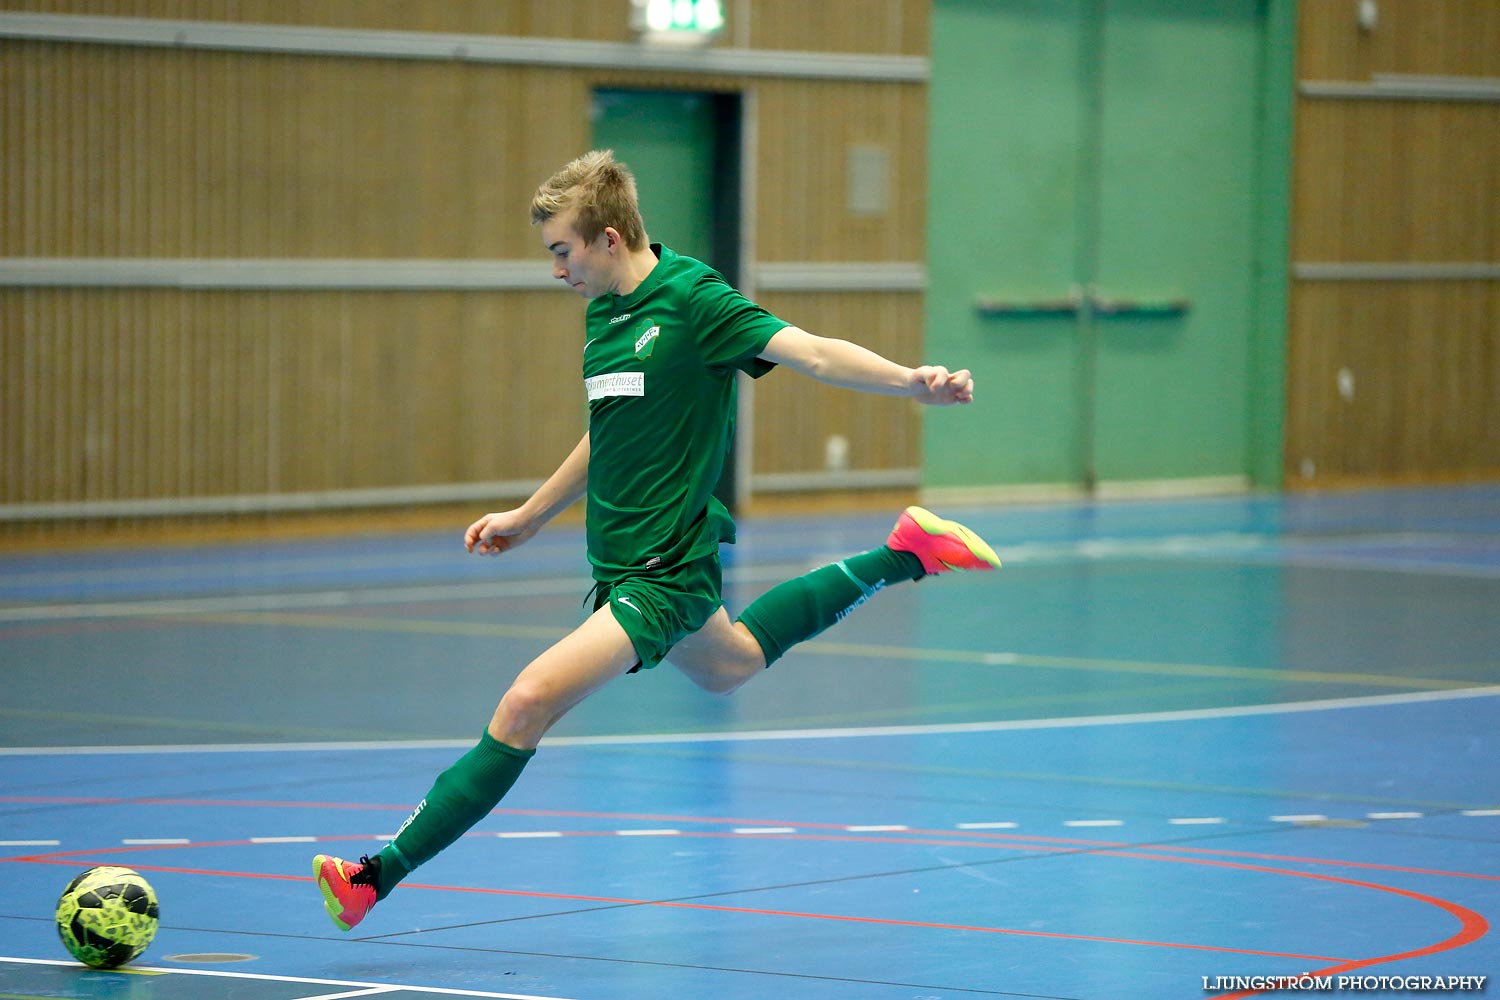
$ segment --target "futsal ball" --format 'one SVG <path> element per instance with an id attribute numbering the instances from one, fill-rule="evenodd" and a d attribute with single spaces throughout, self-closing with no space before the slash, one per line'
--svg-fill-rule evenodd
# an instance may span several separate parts
<path id="1" fill-rule="evenodd" d="M 159 909 L 156 894 L 148 882 L 133 869 L 114 866 L 99 866 L 84 871 L 70 882 L 59 900 L 56 912 L 57 928 L 62 941 L 71 954 L 86 965 L 99 969 L 114 968 L 132 960 L 146 950 L 157 930 Z"/>

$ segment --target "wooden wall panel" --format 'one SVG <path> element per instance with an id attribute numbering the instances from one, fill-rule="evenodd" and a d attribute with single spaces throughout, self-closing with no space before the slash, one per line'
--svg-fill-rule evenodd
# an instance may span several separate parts
<path id="1" fill-rule="evenodd" d="M 925 259 L 926 144 L 926 87 L 917 85 L 846 82 L 767 81 L 757 87 L 758 257 L 770 261 L 921 261 Z M 888 154 L 888 209 L 879 215 L 859 215 L 849 212 L 849 150 L 856 145 L 874 146 Z"/>
<path id="2" fill-rule="evenodd" d="M 1292 327 L 1311 334 L 1293 339 L 1288 363 L 1299 390 L 1290 397 L 1287 425 L 1290 480 L 1320 482 L 1466 478 L 1477 475 L 1500 476 L 1500 282 L 1401 282 L 1304 283 L 1293 300 Z M 1339 371 L 1352 375 L 1352 396 L 1339 392 Z"/>
<path id="3" fill-rule="evenodd" d="M 526 211 L 534 186 L 589 144 L 591 90 L 603 85 L 744 92 L 756 110 L 756 258 L 768 262 L 921 262 L 925 253 L 926 85 L 565 68 L 0 40 L 0 258 L 208 258 L 533 259 L 547 268 Z M 537 478 L 550 474 L 583 431 L 577 383 L 581 303 L 557 293 L 0 288 L 0 504 L 268 493 Z M 7 10 L 624 40 L 624 1 L 411 4 L 392 0 L 76 0 L 7 2 Z M 827 432 L 851 438 L 853 468 L 910 468 L 919 463 L 917 418 L 909 403 L 810 391 L 803 380 L 781 376 L 756 427 L 776 458 L 756 464 L 767 471 L 818 471 Z M 738 31 L 762 47 L 925 56 L 928 0 L 854 0 L 860 15 L 832 33 L 827 9 L 777 1 L 734 11 L 725 44 L 745 44 Z M 921 293 L 764 296 L 789 306 L 792 321 L 914 361 L 921 355 Z M 886 212 L 864 217 L 848 212 L 848 148 L 861 143 L 890 151 L 890 200 Z M 819 401 L 803 425 L 769 422 L 779 394 Z"/>
<path id="4" fill-rule="evenodd" d="M 88 289 L 0 290 L 0 413 L 0 498 L 10 503 L 238 494 L 546 478 L 582 435 L 586 408 L 576 366 L 582 305 L 565 291 L 502 293 L 448 292 L 258 292 Z"/>
<path id="5" fill-rule="evenodd" d="M 212 0 L 6 0 L 6 9 L 62 14 L 77 14 L 328 27 L 546 37 L 606 41 L 633 40 L 627 0 L 476 0 L 417 3 L 404 0 Z M 925 56 L 931 46 L 928 19 L 931 0 L 840 0 L 836 3 L 809 3 L 805 0 L 725 0 L 727 20 L 717 45 L 766 49 Z"/>
<path id="6" fill-rule="evenodd" d="M 749 7 L 750 45 L 757 48 L 914 55 L 926 56 L 930 48 L 930 0 L 841 0 L 835 3 L 809 3 L 805 0 L 726 0 L 732 22 L 736 16 L 732 7 L 742 3 Z"/>
<path id="7" fill-rule="evenodd" d="M 1472 76 L 1500 76 L 1500 5 L 1486 0 L 1459 0 L 1452 2 L 1425 0 L 1378 0 L 1378 21 L 1374 31 L 1360 30 L 1357 20 L 1358 6 L 1355 0 L 1302 0 L 1298 5 L 1299 21 L 1298 77 L 1303 80 L 1367 80 L 1375 73 Z"/>
<path id="8" fill-rule="evenodd" d="M 883 397 L 818 385 L 795 373 L 776 371 L 756 381 L 753 469 L 756 474 L 824 470 L 827 437 L 840 434 L 849 441 L 849 467 L 853 469 L 915 469 L 920 465 L 921 405 L 904 399 Z M 944 363 L 923 356 L 923 296 L 915 293 L 776 293 L 761 295 L 761 302 L 781 319 L 816 334 L 854 341 L 903 364 Z"/>
<path id="9" fill-rule="evenodd" d="M 1500 476 L 1500 280 L 1412 280 L 1392 268 L 1386 281 L 1316 280 L 1295 275 L 1290 290 L 1285 475 L 1291 487 L 1357 482 L 1436 480 Z M 1500 104 L 1482 101 L 1330 98 L 1302 92 L 1297 99 L 1291 256 L 1296 264 L 1471 264 L 1478 270 L 1500 266 Z M 1376 74 L 1500 77 L 1500 5 L 1485 3 L 1432 4 L 1416 0 L 1380 0 L 1375 30 L 1359 28 L 1353 3 L 1313 0 L 1299 5 L 1298 79 L 1367 82 Z"/>
<path id="10" fill-rule="evenodd" d="M 309 27 L 339 27 L 469 34 L 499 34 L 622 42 L 633 39 L 626 0 L 444 0 L 439 3 L 413 3 L 409 0 L 229 0 L 6 0 L 6 9 L 198 21 L 223 21 L 238 24 L 297 24 Z M 836 3 L 809 3 L 805 0 L 726 0 L 727 21 L 715 44 L 752 48 L 890 55 L 926 55 L 930 45 L 929 0 L 840 0 Z"/>
<path id="11" fill-rule="evenodd" d="M 510 35 L 617 41 L 631 37 L 626 0 L 474 0 L 415 3 L 407 0 L 255 0 L 6 0 L 5 9 L 55 14 L 95 15 L 256 24 L 267 24 L 491 35 Z"/>
<path id="12" fill-rule="evenodd" d="M 592 86 L 732 89 L 733 81 L 638 73 L 586 74 L 561 70 L 375 60 L 330 60 L 238 53 L 136 50 L 43 43 L 7 43 L 3 115 L 23 131 L 3 152 L 3 174 L 24 186 L 0 210 L 0 256 L 317 257 L 523 257 L 534 252 L 525 214 L 535 184 L 588 144 L 587 115 L 557 114 L 556 108 L 586 107 Z M 765 260 L 922 260 L 925 234 L 925 89 L 921 85 L 822 81 L 760 81 L 758 96 L 758 253 Z M 881 215 L 861 216 L 848 212 L 849 149 L 857 144 L 878 147 L 889 155 L 889 209 Z"/>
<path id="13" fill-rule="evenodd" d="M 554 69 L 391 60 L 344 60 L 244 53 L 9 42 L 0 47 L 4 83 L 0 113 L 18 138 L 0 150 L 0 170 L 9 189 L 0 216 L 0 256 L 34 256 L 515 258 L 536 254 L 526 210 L 537 183 L 587 144 L 587 116 L 557 111 L 587 106 L 587 88 L 577 73 Z"/>
<path id="14" fill-rule="evenodd" d="M 1295 137 L 1293 257 L 1299 261 L 1500 261 L 1500 214 L 1496 194 L 1500 189 L 1500 103 L 1472 103 L 1303 100 L 1299 103 Z"/>

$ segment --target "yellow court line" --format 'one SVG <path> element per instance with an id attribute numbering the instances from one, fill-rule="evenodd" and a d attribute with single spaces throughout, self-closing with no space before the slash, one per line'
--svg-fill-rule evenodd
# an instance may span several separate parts
<path id="1" fill-rule="evenodd" d="M 1320 684 L 1335 683 L 1408 689 L 1452 690 L 1473 688 L 1477 682 L 1377 674 L 1213 665 L 1050 656 L 1041 655 L 847 644 L 813 641 L 801 645 L 798 649 L 825 655 L 857 656 L 871 658 L 904 659 L 1114 673 L 1125 673 Z"/>
<path id="2" fill-rule="evenodd" d="M 333 629 L 364 632 L 383 632 L 558 640 L 569 634 L 572 628 L 453 621 L 285 612 L 224 612 L 172 616 L 162 620 L 201 622 L 221 624 L 265 625 Z"/>
<path id="3" fill-rule="evenodd" d="M 798 645 L 797 650 L 820 655 L 1009 667 L 1021 667 L 1105 673 L 1246 680 L 1284 683 L 1353 685 L 1411 690 L 1456 690 L 1474 687 L 1475 681 L 1364 673 L 1052 656 L 1018 653 L 842 643 L 814 640 Z M 384 617 L 377 618 L 290 612 L 235 612 L 173 616 L 171 620 L 229 624 L 266 625 L 382 632 L 557 640 L 569 633 L 570 628 Z"/>
<path id="4" fill-rule="evenodd" d="M 0 718 L 65 723 L 76 728 L 88 724 L 130 726 L 193 732 L 214 732 L 239 736 L 283 739 L 289 735 L 321 740 L 368 740 L 389 736 L 389 730 L 320 728 L 207 720 L 197 720 L 172 717 L 81 712 L 64 710 L 16 709 L 0 706 Z"/>
<path id="5" fill-rule="evenodd" d="M 1037 706 L 1047 706 L 1043 710 L 1049 713 L 1090 711 L 1094 705 L 1102 705 L 1110 710 L 1109 714 L 1117 714 L 1122 700 L 1179 693 L 1184 690 L 1195 692 L 1209 688 L 1210 684 L 1189 682 L 1168 685 L 1154 684 L 1148 686 L 1077 691 L 1070 692 L 1059 690 L 1040 695 L 1013 697 L 1009 696 L 959 702 L 908 703 L 904 705 L 850 712 L 795 716 L 778 716 L 757 725 L 756 729 L 798 729 L 863 725 L 905 724 L 913 720 L 928 723 L 939 723 L 943 717 L 961 713 L 969 718 L 1023 717 L 1015 714 L 1023 710 L 1030 712 Z M 996 712 L 1005 715 L 981 714 Z"/>

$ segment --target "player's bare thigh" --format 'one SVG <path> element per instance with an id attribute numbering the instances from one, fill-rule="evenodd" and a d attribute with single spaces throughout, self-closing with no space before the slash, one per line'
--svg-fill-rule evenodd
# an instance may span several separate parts
<path id="1" fill-rule="evenodd" d="M 666 659 L 702 688 L 717 693 L 729 693 L 765 669 L 765 658 L 758 642 L 743 624 L 731 622 L 724 608 L 720 607 L 702 628 L 677 643 Z"/>
<path id="2" fill-rule="evenodd" d="M 497 707 L 488 728 L 492 737 L 514 747 L 526 749 L 534 748 L 548 729 L 573 707 L 614 678 L 623 675 L 636 661 L 636 654 L 628 635 L 615 619 L 608 604 L 592 614 L 582 625 L 534 659 L 516 678 Z"/>

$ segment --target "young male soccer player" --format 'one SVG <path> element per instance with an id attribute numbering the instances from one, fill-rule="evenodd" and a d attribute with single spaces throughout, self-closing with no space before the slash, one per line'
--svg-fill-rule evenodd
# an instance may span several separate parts
<path id="1" fill-rule="evenodd" d="M 527 541 L 558 513 L 586 494 L 587 550 L 596 583 L 595 611 L 578 628 L 524 667 L 503 696 L 478 744 L 442 774 L 387 847 L 357 863 L 318 854 L 312 866 L 328 912 L 337 927 L 351 929 L 403 879 L 489 813 L 510 788 L 550 727 L 588 695 L 619 676 L 667 660 L 710 692 L 731 693 L 797 644 L 821 632 L 887 585 L 957 569 L 991 570 L 1000 564 L 991 548 L 970 530 L 915 506 L 903 511 L 885 544 L 779 585 L 758 598 L 732 623 L 722 604 L 719 545 L 734 540 L 734 522 L 712 494 L 731 442 L 737 371 L 759 377 L 780 364 L 829 384 L 941 405 L 969 403 L 974 389 L 970 373 L 936 366 L 904 367 L 852 343 L 812 335 L 775 317 L 734 290 L 712 268 L 647 240 L 632 174 L 607 151 L 593 151 L 568 164 L 538 189 L 530 209 L 557 276 L 589 300 L 582 368 L 589 407 L 588 431 L 554 474 L 517 509 L 485 515 L 466 529 L 467 551 L 495 556 Z"/>

